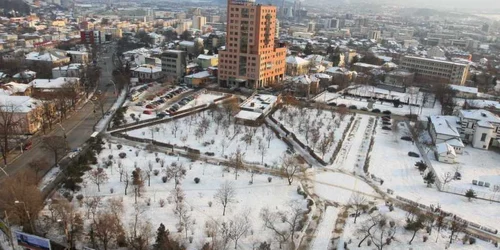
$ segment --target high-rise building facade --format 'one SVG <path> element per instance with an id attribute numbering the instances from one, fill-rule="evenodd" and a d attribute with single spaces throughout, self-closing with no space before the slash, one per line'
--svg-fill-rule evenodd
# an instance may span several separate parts
<path id="1" fill-rule="evenodd" d="M 195 29 L 201 30 L 204 25 L 206 25 L 206 17 L 202 16 L 193 16 L 192 28 L 193 27 Z"/>
<path id="2" fill-rule="evenodd" d="M 275 6 L 257 4 L 250 1 L 243 1 L 229 0 L 227 10 L 227 33 L 225 50 L 219 51 L 219 84 L 226 87 L 233 86 L 244 86 L 250 88 L 262 88 L 281 81 L 285 73 L 285 66 L 286 48 L 284 43 L 275 42 L 276 24 L 276 18 L 277 10 Z"/>

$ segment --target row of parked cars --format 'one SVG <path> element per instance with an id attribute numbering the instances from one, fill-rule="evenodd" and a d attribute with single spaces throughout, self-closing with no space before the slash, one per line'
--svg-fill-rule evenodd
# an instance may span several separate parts
<path id="1" fill-rule="evenodd" d="M 183 106 L 185 105 L 196 98 L 194 95 L 193 95 L 186 97 L 174 104 L 170 106 L 167 110 L 168 111 L 172 113 L 175 112 Z"/>
<path id="2" fill-rule="evenodd" d="M 155 101 L 152 101 L 145 105 L 146 110 L 143 111 L 144 114 L 152 114 L 151 108 L 152 109 L 154 109 L 163 104 L 168 100 L 180 94 L 189 90 L 187 87 L 170 87 L 165 90 L 157 93 L 157 94 L 150 99 Z M 157 114 L 158 117 L 163 117 L 167 115 L 167 113 L 163 112 Z M 143 106 L 145 102 L 140 102 L 135 105 L 138 106 Z M 159 98 L 155 100 L 153 100 L 157 97 Z"/>
<path id="3" fill-rule="evenodd" d="M 141 94 L 148 89 L 148 88 L 153 86 L 153 84 L 151 83 L 148 84 L 143 86 L 139 88 L 133 89 L 130 92 L 128 96 L 131 101 L 136 101 L 138 98 L 140 94 Z"/>

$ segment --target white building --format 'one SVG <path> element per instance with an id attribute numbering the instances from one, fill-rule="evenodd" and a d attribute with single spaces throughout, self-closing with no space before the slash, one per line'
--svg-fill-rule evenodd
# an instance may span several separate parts
<path id="1" fill-rule="evenodd" d="M 438 144 L 445 143 L 453 148 L 455 153 L 459 154 L 463 154 L 464 145 L 461 139 L 460 132 L 460 121 L 458 117 L 454 116 L 430 116 L 429 119 L 429 132 L 434 143 L 437 147 Z"/>
<path id="2" fill-rule="evenodd" d="M 494 114 L 486 110 L 480 109 L 476 110 L 460 110 L 458 114 L 460 119 L 461 125 L 460 133 L 462 140 L 469 143 L 476 148 L 487 149 L 491 146 L 498 147 L 500 146 L 500 118 Z"/>
<path id="3" fill-rule="evenodd" d="M 53 78 L 66 77 L 79 77 L 81 74 L 83 70 L 83 65 L 81 64 L 71 64 L 64 66 L 56 67 L 52 69 L 52 76 Z"/>
<path id="4" fill-rule="evenodd" d="M 454 148 L 446 142 L 442 142 L 437 144 L 436 145 L 435 155 L 437 160 L 441 162 L 450 163 L 455 163 L 457 157 Z"/>
<path id="5" fill-rule="evenodd" d="M 143 82 L 148 81 L 153 81 L 158 79 L 162 77 L 162 68 L 158 66 L 150 65 L 141 65 L 141 66 L 134 68 L 131 70 L 132 74 L 132 78 L 133 77 L 139 78 L 139 81 Z"/>

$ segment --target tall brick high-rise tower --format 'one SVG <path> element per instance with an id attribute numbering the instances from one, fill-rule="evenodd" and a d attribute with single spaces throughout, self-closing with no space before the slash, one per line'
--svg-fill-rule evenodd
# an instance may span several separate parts
<path id="1" fill-rule="evenodd" d="M 219 50 L 219 84 L 224 87 L 237 86 L 244 86 L 250 88 L 259 88 L 278 83 L 283 79 L 285 72 L 285 67 L 286 49 L 285 45 L 275 40 L 277 10 L 275 6 L 267 5 L 261 5 L 251 1 L 233 0 L 228 0 L 227 15 L 227 33 L 225 50 Z"/>

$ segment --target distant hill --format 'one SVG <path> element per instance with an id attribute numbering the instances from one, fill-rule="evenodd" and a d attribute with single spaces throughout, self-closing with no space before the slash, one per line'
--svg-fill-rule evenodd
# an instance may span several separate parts
<path id="1" fill-rule="evenodd" d="M 11 16 L 9 13 L 13 10 L 18 13 L 17 16 L 22 16 L 26 15 L 30 13 L 30 6 L 25 2 L 21 0 L 0 0 L 0 9 L 3 9 L 4 14 L 3 12 L 2 14 L 6 16 Z"/>

